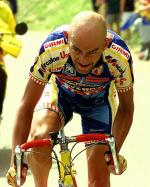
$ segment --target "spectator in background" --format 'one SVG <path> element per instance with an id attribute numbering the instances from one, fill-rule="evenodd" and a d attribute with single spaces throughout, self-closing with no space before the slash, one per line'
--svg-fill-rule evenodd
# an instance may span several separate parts
<path id="1" fill-rule="evenodd" d="M 115 31 L 118 34 L 120 34 L 120 23 L 121 17 L 120 4 L 120 0 L 106 0 L 104 1 L 105 5 L 105 16 L 107 23 L 108 29 Z"/>
<path id="2" fill-rule="evenodd" d="M 9 3 L 11 8 L 14 15 L 16 16 L 16 15 L 18 11 L 18 7 L 17 0 L 8 0 Z"/>
<path id="3" fill-rule="evenodd" d="M 136 20 L 134 24 L 136 29 L 136 31 L 138 31 L 140 38 L 141 48 L 138 56 L 140 60 L 149 60 L 150 58 L 150 0 L 142 0 L 139 2 L 139 6 L 138 11 L 141 17 L 140 17 Z"/>
<path id="4" fill-rule="evenodd" d="M 104 0 L 92 0 L 92 5 L 93 11 L 98 12 L 100 8 L 100 7 Z"/>
<path id="5" fill-rule="evenodd" d="M 120 7 L 122 15 L 122 25 L 124 25 L 130 17 L 134 14 L 135 6 L 135 0 L 121 0 L 120 3 Z M 128 42 L 130 40 L 131 32 L 129 27 L 128 29 L 127 29 L 123 32 L 125 32 L 125 41 Z"/>
<path id="6" fill-rule="evenodd" d="M 15 32 L 15 28 L 16 24 L 14 16 L 9 6 L 2 0 L 0 0 L 0 33 L 9 33 L 13 32 L 13 33 Z M 2 113 L 3 105 L 5 94 L 7 82 L 7 74 L 5 68 L 4 56 L 7 54 L 2 45 L 2 40 L 6 40 L 3 38 L 6 38 L 10 36 L 8 35 L 3 36 L 2 34 L 0 36 L 0 122 L 1 124 L 2 117 Z"/>
<path id="7" fill-rule="evenodd" d="M 93 0 L 91 1 L 92 3 L 92 7 L 93 11 L 98 12 L 100 7 L 100 5 L 97 5 L 96 1 L 98 0 Z"/>

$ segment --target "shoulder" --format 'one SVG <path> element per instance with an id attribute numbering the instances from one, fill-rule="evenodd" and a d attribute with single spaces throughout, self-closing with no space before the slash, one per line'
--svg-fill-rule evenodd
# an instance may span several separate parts
<path id="1" fill-rule="evenodd" d="M 60 26 L 55 29 L 49 34 L 48 35 L 44 41 L 41 46 L 40 53 L 42 53 L 47 50 L 52 51 L 55 49 L 57 49 L 62 47 L 68 44 L 68 25 L 64 25 Z"/>
<path id="2" fill-rule="evenodd" d="M 114 56 L 121 58 L 125 58 L 123 59 L 129 60 L 130 56 L 131 56 L 130 51 L 128 47 L 125 42 L 121 39 L 121 37 L 112 31 L 110 30 L 108 30 L 106 39 L 105 43 L 104 52 L 103 51 L 104 56 L 108 55 L 109 53 L 113 58 L 113 56 L 116 57 Z"/>

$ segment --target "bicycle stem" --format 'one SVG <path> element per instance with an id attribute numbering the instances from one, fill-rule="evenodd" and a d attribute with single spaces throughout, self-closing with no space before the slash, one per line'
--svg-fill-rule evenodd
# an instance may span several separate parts
<path id="1" fill-rule="evenodd" d="M 66 150 L 67 149 L 68 151 L 68 144 L 65 134 L 64 129 L 61 129 L 60 131 L 60 135 L 61 139 L 60 144 L 61 150 Z"/>
<path id="2" fill-rule="evenodd" d="M 120 172 L 119 164 L 116 150 L 115 138 L 113 137 L 109 137 L 111 138 L 107 138 L 108 144 L 109 144 L 113 159 L 114 163 L 115 169 L 116 174 L 119 174 Z"/>

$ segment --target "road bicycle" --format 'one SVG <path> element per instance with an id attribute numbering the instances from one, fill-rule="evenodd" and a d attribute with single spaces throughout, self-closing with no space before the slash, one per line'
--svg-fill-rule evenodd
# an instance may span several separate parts
<path id="1" fill-rule="evenodd" d="M 34 140 L 27 142 L 21 145 L 17 145 L 15 149 L 15 154 L 16 174 L 16 178 L 17 186 L 21 186 L 21 177 L 22 161 L 23 163 L 25 153 L 30 151 L 38 154 L 40 153 L 32 150 L 31 149 L 31 148 L 42 147 L 48 147 L 52 148 L 52 152 L 54 156 L 51 157 L 56 160 L 59 175 L 58 184 L 59 187 L 77 187 L 77 182 L 75 176 L 76 172 L 74 168 L 73 162 L 75 159 L 80 153 L 94 145 L 97 145 L 106 144 L 110 147 L 110 151 L 111 151 L 115 169 L 116 174 L 119 174 L 119 165 L 116 150 L 115 143 L 115 139 L 112 135 L 102 134 L 82 134 L 74 136 L 67 136 L 66 137 L 65 132 L 63 128 L 59 133 L 49 133 L 49 138 L 46 139 Z M 72 152 L 76 144 L 81 142 L 86 143 L 86 147 L 82 150 L 72 158 Z M 60 158 L 58 158 L 58 155 L 54 149 L 56 145 L 60 145 Z M 73 148 L 69 148 L 69 143 L 73 143 L 75 144 L 71 147 Z"/>

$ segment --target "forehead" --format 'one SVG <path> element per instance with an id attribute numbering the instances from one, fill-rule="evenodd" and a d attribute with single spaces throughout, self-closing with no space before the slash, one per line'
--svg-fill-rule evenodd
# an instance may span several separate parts
<path id="1" fill-rule="evenodd" d="M 94 39 L 91 37 L 87 37 L 83 36 L 85 37 L 70 37 L 69 39 L 69 43 L 70 47 L 74 46 L 83 51 L 91 51 L 99 48 L 103 45 L 99 38 L 98 39 Z"/>

